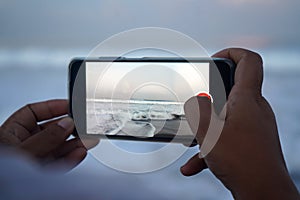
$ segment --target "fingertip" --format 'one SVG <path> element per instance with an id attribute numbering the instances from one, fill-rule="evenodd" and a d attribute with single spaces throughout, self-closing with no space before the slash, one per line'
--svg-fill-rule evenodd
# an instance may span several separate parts
<path id="1" fill-rule="evenodd" d="M 180 170 L 181 174 L 184 176 L 189 177 L 195 175 L 199 173 L 203 170 L 202 166 L 196 167 L 198 166 L 192 166 L 191 164 L 187 163 L 181 167 Z"/>
<path id="2" fill-rule="evenodd" d="M 87 150 L 91 149 L 97 145 L 98 145 L 100 141 L 101 140 L 97 138 L 93 139 L 87 139 L 85 138 L 81 140 L 81 142 L 83 145 Z"/>
<path id="3" fill-rule="evenodd" d="M 211 102 L 212 100 L 212 99 L 211 95 L 207 94 L 209 93 L 202 92 L 198 94 L 197 97 L 198 97 L 210 100 Z"/>
<path id="4" fill-rule="evenodd" d="M 194 110 L 196 108 L 200 108 L 199 106 L 204 104 L 205 102 L 205 106 L 207 104 L 212 104 L 212 98 L 209 94 L 205 93 L 200 93 L 195 96 L 193 96 L 187 100 L 184 104 L 184 110 L 191 111 L 189 110 Z"/>
<path id="5" fill-rule="evenodd" d="M 184 165 L 180 167 L 180 171 L 183 176 L 190 176 L 188 172 L 187 174 L 187 170 L 186 167 L 187 169 L 186 165 Z"/>
<path id="6" fill-rule="evenodd" d="M 199 173 L 203 170 L 207 168 L 207 166 L 203 158 L 199 158 L 199 153 L 197 153 L 184 164 L 180 169 L 181 173 L 185 176 L 192 176 Z"/>
<path id="7" fill-rule="evenodd" d="M 66 130 L 69 130 L 73 128 L 74 127 L 74 123 L 72 119 L 73 118 L 67 117 L 66 117 L 62 119 L 56 124 Z"/>
<path id="8" fill-rule="evenodd" d="M 180 169 L 180 173 L 185 176 L 184 166 L 181 166 Z"/>

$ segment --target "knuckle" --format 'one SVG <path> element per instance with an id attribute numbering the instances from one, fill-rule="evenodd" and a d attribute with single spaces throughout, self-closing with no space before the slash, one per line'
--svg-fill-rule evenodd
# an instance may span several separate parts
<path id="1" fill-rule="evenodd" d="M 31 110 L 32 109 L 32 105 L 34 104 L 31 103 L 29 103 L 25 105 L 20 109 L 27 109 Z"/>
<path id="2" fill-rule="evenodd" d="M 262 56 L 258 53 L 257 52 L 253 52 L 253 55 L 259 64 L 260 62 L 261 66 L 263 64 L 263 60 Z"/>
<path id="3" fill-rule="evenodd" d="M 248 51 L 250 52 L 246 54 L 246 57 L 254 61 L 260 65 L 264 64 L 263 63 L 263 59 L 262 57 L 259 53 L 252 51 Z"/>
<path id="4" fill-rule="evenodd" d="M 21 110 L 24 111 L 22 110 L 26 111 L 24 110 L 29 111 L 29 113 L 31 113 L 36 121 L 38 120 L 38 119 L 35 112 L 34 113 L 33 104 L 32 103 L 28 103 L 30 104 L 25 104 L 27 105 L 23 106 Z"/>

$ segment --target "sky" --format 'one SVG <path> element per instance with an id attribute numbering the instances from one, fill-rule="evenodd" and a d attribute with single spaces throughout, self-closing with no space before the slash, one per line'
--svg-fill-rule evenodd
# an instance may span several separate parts
<path id="1" fill-rule="evenodd" d="M 209 63 L 164 63 L 134 62 L 136 63 L 128 62 L 107 63 L 95 62 L 86 62 L 87 99 L 118 99 L 127 100 L 131 99 L 148 100 L 158 100 L 182 102 L 187 101 L 190 97 L 200 93 L 201 92 L 209 92 Z M 75 86 L 81 87 L 83 85 L 78 82 Z"/>
<path id="2" fill-rule="evenodd" d="M 54 0 L 50 1 L 30 0 L 25 1 L 17 0 L 0 0 L 0 49 L 52 48 L 59 49 L 70 49 L 74 48 L 91 49 L 100 42 L 112 35 L 129 29 L 148 26 L 170 28 L 184 33 L 195 39 L 207 49 L 218 49 L 230 46 L 245 46 L 249 48 L 288 48 L 300 46 L 300 28 L 299 24 L 300 14 L 300 0 L 294 0 L 219 0 L 202 1 L 196 0 L 127 0 L 112 0 L 68 1 Z"/>

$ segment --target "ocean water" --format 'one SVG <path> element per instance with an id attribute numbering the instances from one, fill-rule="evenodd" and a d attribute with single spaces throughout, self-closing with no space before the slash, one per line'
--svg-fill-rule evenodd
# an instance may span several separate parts
<path id="1" fill-rule="evenodd" d="M 24 59 L 18 59 L 15 61 L 13 55 L 7 53 L 7 57 L 2 51 L 0 58 L 0 90 L 1 94 L 0 107 L 0 121 L 1 123 L 13 112 L 18 108 L 28 103 L 38 101 L 56 98 L 67 98 L 67 65 L 72 53 L 69 53 L 70 57 L 63 57 L 58 53 L 53 53 L 49 55 L 60 55 L 58 61 L 46 62 L 52 60 L 51 56 L 39 55 L 43 58 L 38 61 L 32 61 L 39 56 L 34 53 L 27 55 L 23 55 Z M 287 51 L 279 52 L 265 52 L 265 75 L 263 89 L 263 94 L 270 103 L 276 116 L 282 147 L 290 173 L 299 190 L 300 188 L 300 158 L 299 154 L 300 150 L 300 95 L 299 91 L 300 81 L 300 67 L 296 59 L 290 59 L 280 60 L 277 55 L 289 55 Z M 184 164 L 186 160 L 197 152 L 197 147 L 189 149 L 185 154 L 171 165 L 158 171 L 144 174 L 128 174 L 111 169 L 95 159 L 91 154 L 76 168 L 70 172 L 75 174 L 82 173 L 94 174 L 95 178 L 99 177 L 99 183 L 101 180 L 101 174 L 105 174 L 112 177 L 111 182 L 106 183 L 112 185 L 112 192 L 117 190 L 113 187 L 116 175 L 124 178 L 133 176 L 137 178 L 145 185 L 145 189 L 153 190 L 162 195 L 171 199 L 231 199 L 231 195 L 213 175 L 207 170 L 193 177 L 187 178 L 182 176 L 179 171 L 180 166 Z M 120 146 L 135 151 L 150 151 L 161 147 L 165 144 L 157 143 L 137 142 L 115 141 Z M 138 119 L 142 118 L 143 114 L 139 113 L 134 116 Z M 135 165 L 134 161 L 127 164 Z M 165 154 L 159 159 L 164 159 Z M 30 60 L 30 56 L 36 56 Z M 300 55 L 298 50 L 296 56 Z M 128 191 L 131 192 L 140 192 L 138 191 Z"/>
<path id="2" fill-rule="evenodd" d="M 87 102 L 87 132 L 91 134 L 120 135 L 128 135 L 138 137 L 153 137 L 158 134 L 168 134 L 173 137 L 178 131 L 179 125 L 182 120 L 186 121 L 183 109 L 183 102 L 158 101 L 152 100 L 136 100 L 138 99 L 124 100 L 98 99 L 89 99 Z M 187 134 L 192 135 L 188 128 L 185 132 L 181 131 L 177 134 Z"/>

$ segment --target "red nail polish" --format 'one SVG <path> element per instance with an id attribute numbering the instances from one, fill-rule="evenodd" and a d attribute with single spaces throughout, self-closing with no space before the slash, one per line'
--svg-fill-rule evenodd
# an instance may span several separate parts
<path id="1" fill-rule="evenodd" d="M 202 97 L 206 97 L 210 100 L 211 100 L 211 96 L 209 94 L 202 92 L 200 93 L 196 96 Z"/>

